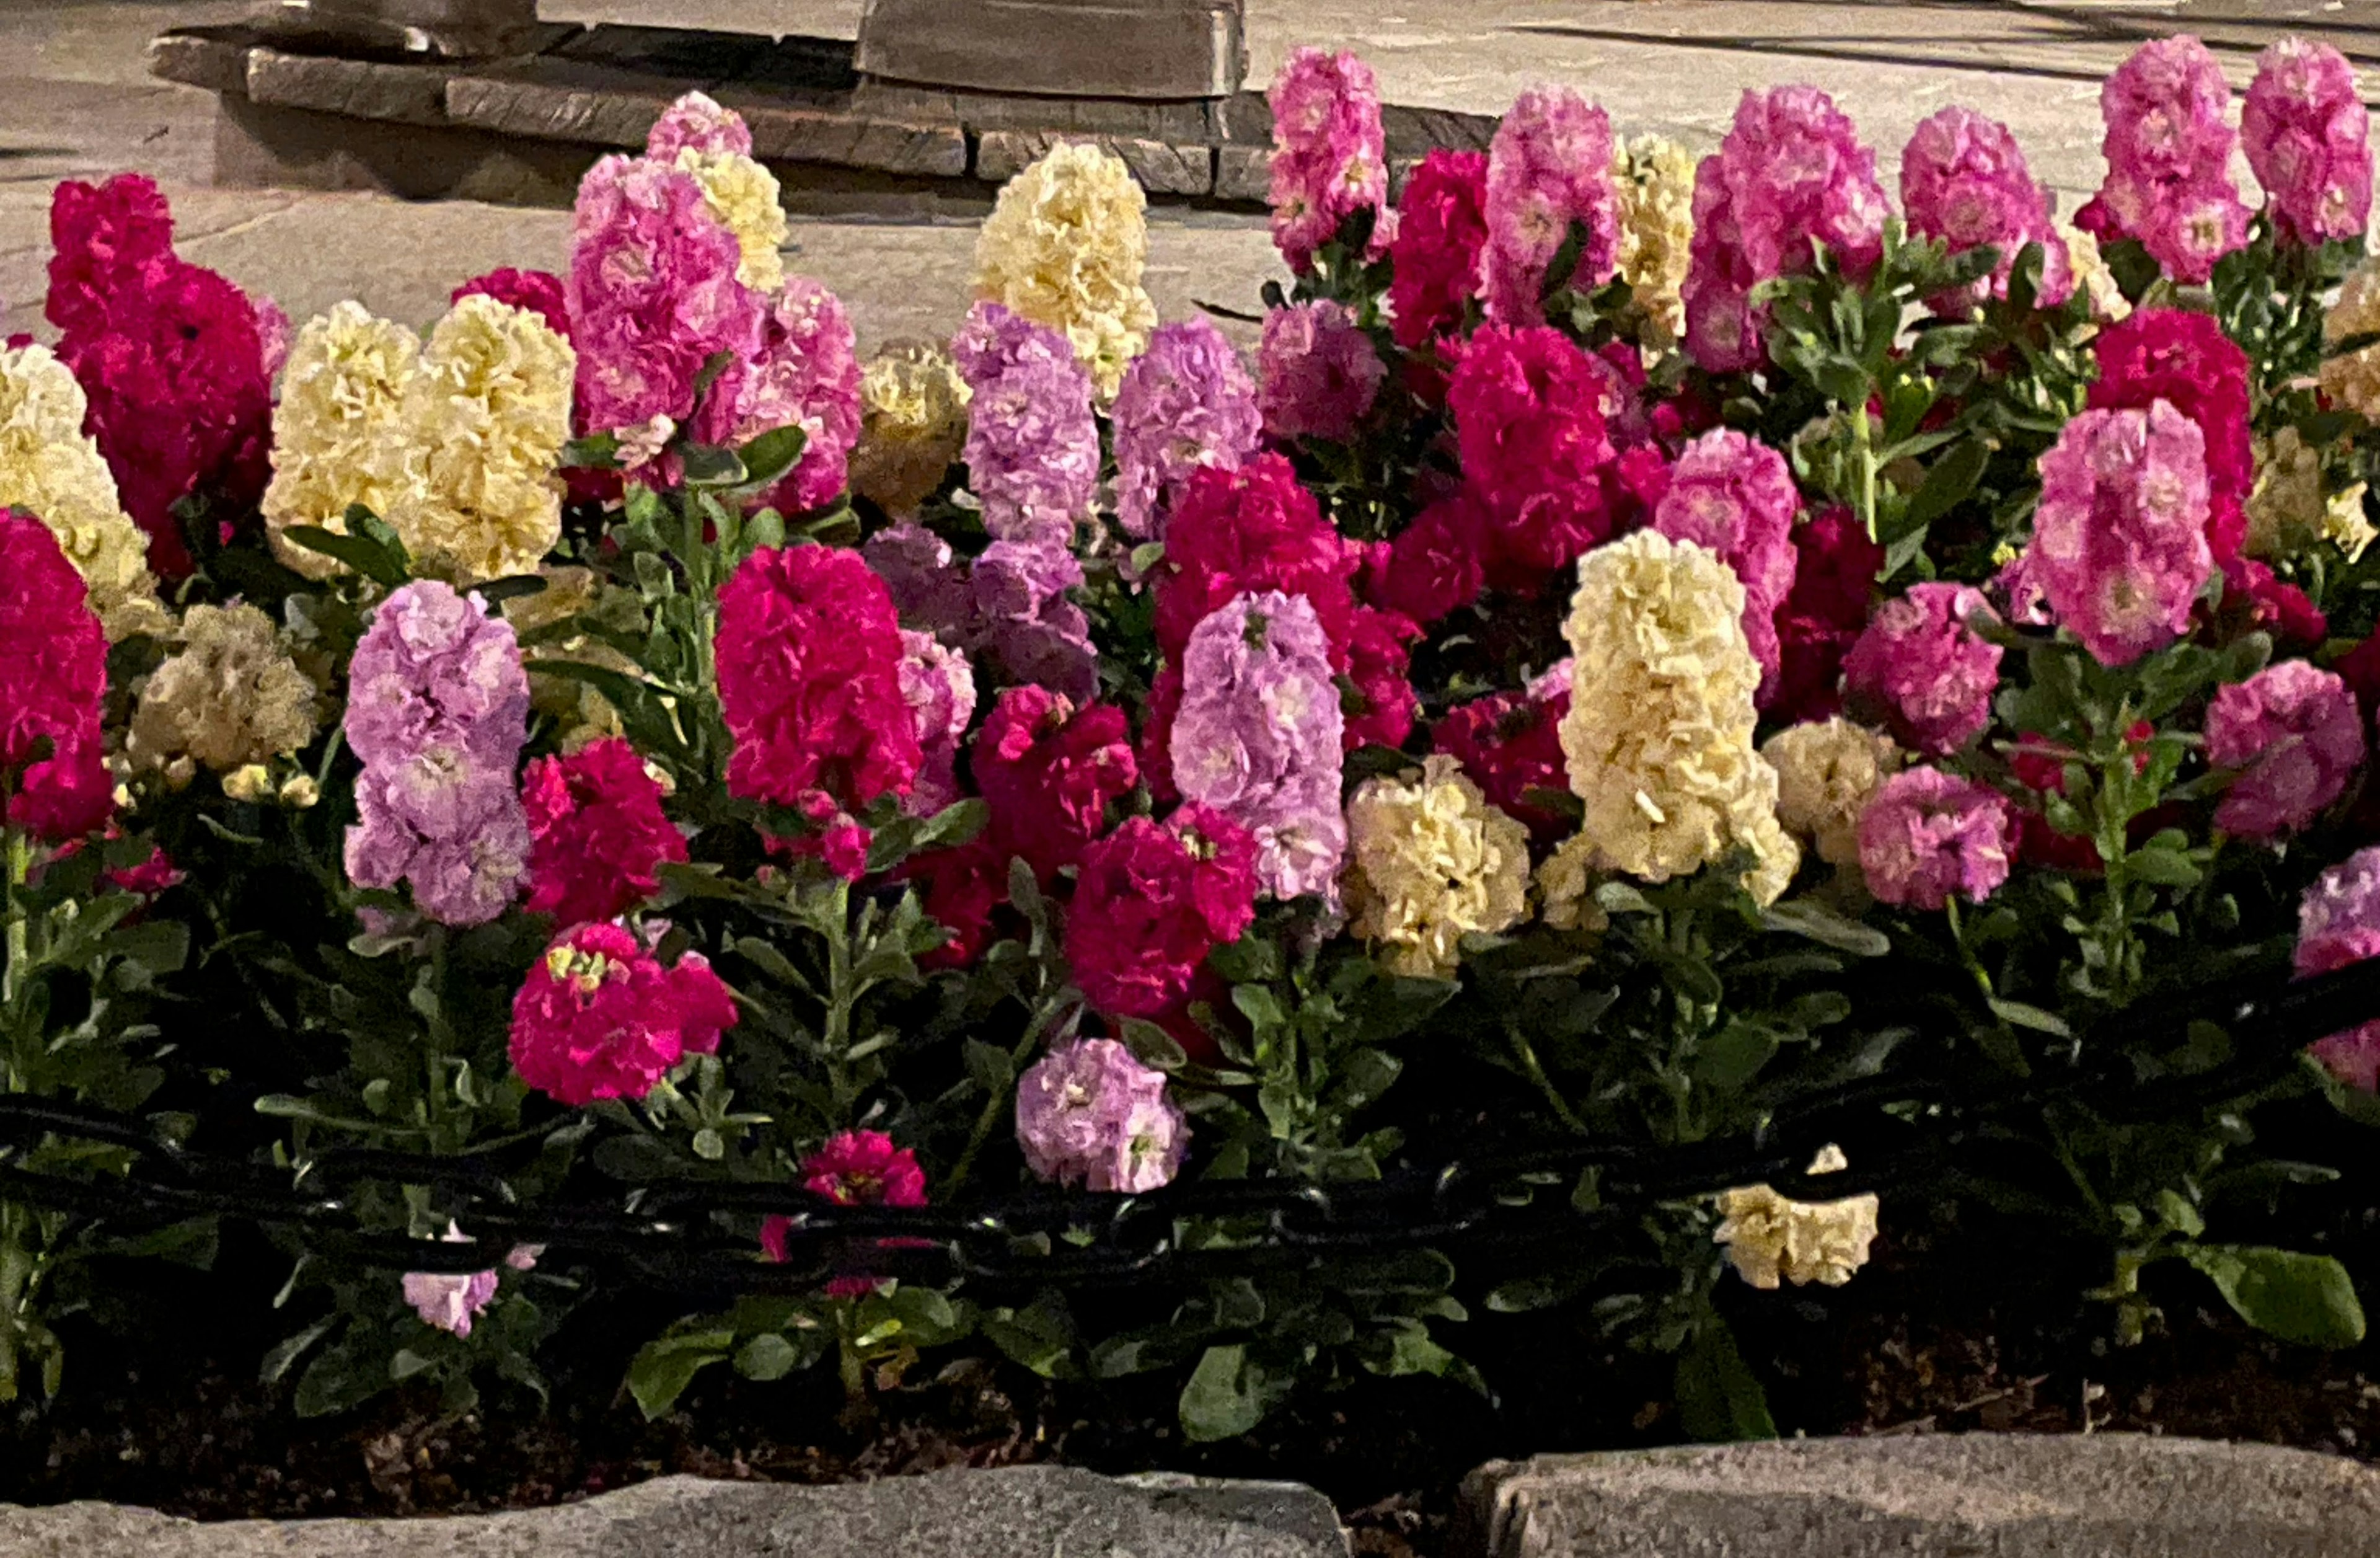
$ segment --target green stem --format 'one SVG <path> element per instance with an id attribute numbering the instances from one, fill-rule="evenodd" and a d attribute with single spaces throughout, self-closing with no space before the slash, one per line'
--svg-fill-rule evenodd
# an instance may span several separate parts
<path id="1" fill-rule="evenodd" d="M 995 1091 L 989 1093 L 971 1131 L 967 1144 L 938 1193 L 944 1201 L 953 1199 L 965 1181 L 997 1122 L 1002 1107 L 1012 1102 L 1008 1096 Z M 1038 1044 L 1056 1008 L 1050 1006 L 1037 1014 L 1010 1054 L 1010 1070 L 1012 1077 L 1019 1073 Z"/>
<path id="2" fill-rule="evenodd" d="M 1858 462 L 1858 491 L 1856 496 L 1858 515 L 1871 540 L 1879 541 L 1877 533 L 1877 487 L 1879 471 L 1870 418 L 1865 404 L 1852 408 L 1854 446 Z"/>
<path id="3" fill-rule="evenodd" d="M 1589 1134 L 1586 1126 L 1573 1112 L 1545 1072 L 1530 1043 L 1517 1027 L 1507 1027 L 1515 1055 L 1525 1074 L 1539 1089 L 1564 1126 L 1572 1132 L 1582 1136 Z"/>

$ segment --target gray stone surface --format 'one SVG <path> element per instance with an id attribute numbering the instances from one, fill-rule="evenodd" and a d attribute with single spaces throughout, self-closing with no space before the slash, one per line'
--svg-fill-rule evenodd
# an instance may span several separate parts
<path id="1" fill-rule="evenodd" d="M 2363 1558 L 2380 1553 L 2380 1467 L 2279 1447 L 2125 1435 L 2052 1437 L 1968 1435 L 1795 1442 L 1688 1450 L 1550 1457 L 1486 1466 L 1466 1483 L 1457 1552 L 1468 1558 Z"/>
<path id="2" fill-rule="evenodd" d="M 1112 1480 L 1071 1468 L 1023 1467 L 820 1488 L 667 1478 L 558 1509 L 457 1519 L 198 1524 L 119 1506 L 84 1503 L 48 1509 L 0 1508 L 0 1558 L 1346 1558 L 1348 1548 L 1329 1502 L 1308 1489 L 1281 1484 L 1191 1482 L 1171 1479 Z"/>
<path id="3" fill-rule="evenodd" d="M 870 76 L 951 87 L 1046 95 L 1164 99 L 1220 98 L 1239 90 L 1246 66 L 1241 0 L 868 0 L 857 32 L 858 69 Z"/>

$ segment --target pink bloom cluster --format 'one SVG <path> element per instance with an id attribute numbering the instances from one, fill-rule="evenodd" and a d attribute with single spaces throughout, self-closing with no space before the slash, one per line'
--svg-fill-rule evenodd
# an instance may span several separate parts
<path id="1" fill-rule="evenodd" d="M 539 314 L 550 329 L 567 341 L 572 338 L 566 283 L 548 272 L 503 267 L 467 281 L 450 295 L 450 303 L 459 302 L 468 296 L 483 295 L 512 307 Z"/>
<path id="2" fill-rule="evenodd" d="M 959 372 L 973 392 L 965 452 L 970 489 L 982 503 L 984 527 L 995 539 L 1065 551 L 1096 494 L 1100 465 L 1099 437 L 1091 409 L 1092 383 L 1062 334 L 1026 320 L 998 303 L 977 303 L 953 347 Z"/>
<path id="3" fill-rule="evenodd" d="M 1349 216 L 1366 208 L 1380 213 L 1387 203 L 1387 164 L 1378 87 L 1370 67 L 1352 53 L 1330 54 L 1303 46 L 1293 53 L 1269 92 L 1275 128 L 1269 190 L 1274 243 L 1293 270 L 1302 274 L 1311 269 L 1316 252 L 1335 237 Z"/>
<path id="4" fill-rule="evenodd" d="M 1109 1039 L 1087 1039 L 1055 1048 L 1020 1078 L 1015 1102 L 1016 1133 L 1029 1170 L 1044 1181 L 1084 1185 L 1097 1192 L 1143 1193 L 1171 1183 L 1187 1153 L 1189 1128 L 1181 1107 L 1169 1096 L 1165 1074 L 1139 1063 L 1123 1044 Z"/>
<path id="5" fill-rule="evenodd" d="M 1308 438 L 1342 443 L 1352 438 L 1376 401 L 1387 371 L 1372 341 L 1344 304 L 1321 299 L 1268 311 L 1258 348 L 1258 402 L 1264 433 L 1283 443 Z"/>
<path id="6" fill-rule="evenodd" d="M 2102 238 L 2137 239 L 2172 279 L 2204 284 L 2220 257 L 2244 246 L 2250 212 L 2240 200 L 2228 167 L 2238 137 L 2226 121 L 2231 93 L 2218 63 L 2198 38 L 2183 35 L 2146 43 L 2106 80 L 2101 91 L 2107 176 L 2097 195 L 2076 214 L 2076 225 Z"/>
<path id="7" fill-rule="evenodd" d="M 1937 582 L 1919 584 L 1878 608 L 1843 662 L 1844 691 L 1853 707 L 1882 717 L 1897 738 L 1915 750 L 1948 756 L 1965 745 L 1989 724 L 2003 651 L 1979 635 L 1972 624 L 1993 615 L 1982 593 L 1970 586 Z"/>
<path id="8" fill-rule="evenodd" d="M 2036 511 L 2033 542 L 2024 559 L 2028 582 L 2039 589 L 2057 622 L 2071 631 L 2102 664 L 2123 665 L 2170 642 L 2188 628 L 2192 601 L 2215 565 L 2206 536 L 2208 485 L 2204 439 L 2196 424 L 2161 400 L 2145 410 L 2090 410 L 2070 421 L 2039 463 L 2043 488 Z"/>
<path id="9" fill-rule="evenodd" d="M 1651 528 L 1673 541 L 1692 541 L 1717 555 L 1733 570 L 1744 589 L 1743 628 L 1750 650 L 1764 672 L 1760 691 L 1764 702 L 1777 688 L 1782 659 L 1776 617 L 1793 585 L 1798 558 L 1791 532 L 1802 504 L 1788 464 L 1779 452 L 1732 429 L 1716 429 L 1689 444 L 1669 473 L 1667 489 L 1655 509 Z"/>
<path id="10" fill-rule="evenodd" d="M 1105 829 L 1108 806 L 1131 793 L 1139 778 L 1125 713 L 1112 705 L 1095 702 L 1079 708 L 1065 697 L 1036 685 L 1004 690 L 978 736 L 973 750 L 974 778 L 992 815 L 988 832 L 1004 898 L 1007 864 L 1012 858 L 1024 859 L 1045 886 L 1080 859 L 1086 847 Z"/>
<path id="11" fill-rule="evenodd" d="M 627 740 L 604 736 L 570 755 L 544 757 L 529 763 L 523 775 L 522 797 L 530 827 L 528 909 L 552 916 L 565 926 L 614 919 L 651 897 L 659 889 L 658 867 L 687 860 L 686 838 L 663 813 L 662 788 Z"/>
<path id="12" fill-rule="evenodd" d="M 1619 201 L 1611 170 L 1613 145 L 1609 116 L 1568 87 L 1547 87 L 1524 91 L 1508 110 L 1490 142 L 1485 195 L 1487 238 L 1481 267 L 1482 294 L 1489 321 L 1516 327 L 1544 324 L 1543 298 L 1550 267 L 1574 224 L 1584 228 L 1586 239 L 1573 275 L 1559 280 L 1593 288 L 1609 280 L 1616 271 L 1620 223 Z"/>
<path id="13" fill-rule="evenodd" d="M 1431 624 L 1476 600 L 1485 586 L 1484 522 L 1477 501 L 1466 490 L 1427 506 L 1385 547 L 1377 547 L 1366 557 L 1366 597 L 1375 604 L 1423 625 Z"/>
<path id="14" fill-rule="evenodd" d="M 833 1136 L 800 1163 L 806 1191 L 840 1206 L 923 1207 L 928 1203 L 925 1175 L 912 1150 L 896 1145 L 889 1136 L 874 1130 L 858 1130 Z M 772 1216 L 764 1220 L 760 1239 L 771 1260 L 783 1263 L 787 1258 L 791 1218 Z M 826 1290 L 832 1297 L 849 1298 L 864 1297 L 877 1289 L 876 1279 L 856 1273 L 832 1279 Z"/>
<path id="15" fill-rule="evenodd" d="M 113 810 L 113 783 L 104 763 L 103 716 L 108 647 L 98 619 L 88 607 L 84 584 L 46 526 L 22 511 L 0 508 L 0 789 L 7 794 L 6 822 L 51 843 L 76 839 L 101 827 Z"/>
<path id="16" fill-rule="evenodd" d="M 2247 530 L 2246 504 L 2254 481 L 2249 359 L 2212 315 L 2180 309 L 2142 309 L 2101 331 L 2092 346 L 2100 374 L 2089 388 L 2087 405 L 2094 409 L 2143 409 L 2162 399 L 2194 422 L 2202 434 L 2208 487 L 2207 541 L 2216 563 L 2226 563 L 2239 554 Z"/>
<path id="17" fill-rule="evenodd" d="M 1436 337 L 1458 332 L 1469 303 L 1479 295 L 1481 258 L 1488 241 L 1487 215 L 1488 158 L 1486 153 L 1437 149 L 1430 151 L 1408 178 L 1399 203 L 1395 236 L 1390 249 L 1393 273 L 1388 295 L 1396 344 L 1411 352 Z"/>
<path id="18" fill-rule="evenodd" d="M 84 388 L 89 406 L 85 427 L 106 457 L 126 510 L 149 536 L 151 565 L 163 578 L 179 579 L 194 564 L 173 505 L 192 495 L 219 499 L 237 512 L 259 499 L 268 481 L 272 396 L 265 310 L 224 276 L 176 256 L 167 204 L 152 180 L 121 174 L 99 187 L 67 180 L 54 191 L 50 221 L 54 246 L 45 317 L 60 330 L 56 352 Z M 270 316 L 286 333 L 275 309 Z"/>
<path id="19" fill-rule="evenodd" d="M 768 304 L 754 355 L 730 363 L 707 394 L 692 432 L 706 443 L 736 445 L 778 428 L 799 427 L 807 436 L 801 457 L 783 478 L 755 501 L 795 516 L 826 506 L 845 489 L 849 456 L 860 432 L 860 369 L 852 328 L 840 300 L 815 281 L 795 275 Z"/>
<path id="20" fill-rule="evenodd" d="M 441 581 L 422 580 L 401 587 L 382 603 L 350 661 L 344 736 L 364 766 L 355 784 L 359 821 L 346 834 L 346 874 L 358 887 L 387 888 L 409 881 L 417 907 L 432 919 L 452 925 L 480 924 L 499 916 L 515 897 L 532 840 L 514 773 L 526 739 L 529 690 L 514 630 L 501 616 L 490 615 L 478 595 L 464 597 Z"/>
<path id="21" fill-rule="evenodd" d="M 580 925 L 558 937 L 529 973 L 515 1000 L 509 1047 L 513 1065 L 524 1081 L 566 1105 L 579 1108 L 602 1099 L 641 1100 L 688 1054 L 714 1053 L 722 1031 L 735 1026 L 739 1017 L 732 993 L 699 954 L 686 952 L 673 968 L 665 968 L 638 933 L 619 923 Z"/>
<path id="22" fill-rule="evenodd" d="M 1710 372 L 1745 371 L 1767 361 L 1761 310 L 1755 310 L 1749 297 L 1760 281 L 1808 270 L 1821 243 L 1844 273 L 1864 279 L 1880 257 L 1888 202 L 1875 170 L 1875 155 L 1826 93 L 1808 87 L 1783 87 L 1744 94 L 1721 148 L 1696 169 L 1689 271 L 1683 287 L 1688 352 Z"/>
<path id="23" fill-rule="evenodd" d="M 1454 757 L 1491 804 L 1528 827 L 1540 845 L 1554 843 L 1572 822 L 1531 796 L 1531 792 L 1567 793 L 1569 782 L 1566 759 L 1560 741 L 1560 723 L 1570 708 L 1572 663 L 1564 659 L 1519 690 L 1495 694 L 1454 706 L 1431 728 L 1432 749 Z"/>
<path id="24" fill-rule="evenodd" d="M 1063 951 L 1090 1007 L 1108 1016 L 1163 1019 L 1188 998 L 1194 977 L 1214 947 L 1235 941 L 1253 920 L 1257 884 L 1255 840 L 1242 826 L 1207 808 L 1188 803 L 1162 823 L 1135 816 L 1086 850 L 1065 924 Z"/>
<path id="25" fill-rule="evenodd" d="M 957 751 L 976 709 L 977 690 L 971 663 L 962 651 L 945 646 L 930 633 L 905 628 L 900 633 L 904 650 L 898 671 L 901 692 L 915 719 L 922 759 L 905 808 L 916 816 L 931 816 L 963 797 L 956 769 Z"/>
<path id="26" fill-rule="evenodd" d="M 739 796 L 781 806 L 803 805 L 817 791 L 846 809 L 860 808 L 887 794 L 906 795 L 922 761 L 917 724 L 901 688 L 902 633 L 883 580 L 853 551 L 811 545 L 756 550 L 721 590 L 715 652 L 722 711 L 736 744 L 728 767 L 728 786 Z"/>
<path id="27" fill-rule="evenodd" d="M 1786 724 L 1828 717 L 1840 712 L 1841 663 L 1864 630 L 1876 581 L 1883 569 L 1885 554 L 1849 508 L 1835 507 L 1818 515 L 1791 532 L 1797 557 L 1793 584 L 1778 614 L 1781 669 L 1774 696 L 1765 704 L 1765 712 Z"/>
<path id="28" fill-rule="evenodd" d="M 1546 573 L 1565 567 L 1614 533 L 1620 499 L 1612 421 L 1622 413 L 1628 388 L 1611 365 L 1550 327 L 1510 328 L 1489 324 L 1472 336 L 1448 390 L 1464 477 L 1484 521 L 1481 542 L 1486 580 L 1490 586 L 1535 590 Z"/>
<path id="29" fill-rule="evenodd" d="M 1871 893 L 1882 903 L 1928 911 L 1941 911 L 1954 895 L 1980 904 L 2008 880 L 2014 840 L 2009 805 L 1998 793 L 1978 783 L 1928 766 L 1900 772 L 1885 782 L 1861 815 L 1858 832 L 1861 869 Z"/>
<path id="30" fill-rule="evenodd" d="M 1160 326 L 1144 352 L 1126 368 L 1111 412 L 1117 479 L 1116 517 L 1124 533 L 1137 540 L 1162 540 L 1166 517 L 1196 469 L 1209 466 L 1233 469 L 1256 451 L 1265 426 L 1256 386 L 1233 347 L 1210 322 L 1201 319 Z M 1278 312 L 1268 318 L 1265 339 L 1271 341 Z"/>
<path id="31" fill-rule="evenodd" d="M 2366 754 L 2362 717 L 2353 693 L 2339 676 L 2300 659 L 2277 663 L 2241 682 L 2223 686 L 2210 701 L 2204 733 L 2207 761 L 2219 768 L 2240 770 L 2214 813 L 2217 827 L 2246 839 L 2269 842 L 2302 828 L 2341 795 Z"/>
<path id="32" fill-rule="evenodd" d="M 2380 847 L 2366 848 L 2324 872 L 2305 893 L 2301 904 L 2299 936 L 2293 962 L 2301 976 L 2329 972 L 2380 955 Z M 2313 1046 L 2312 1053 L 2339 1080 L 2368 1092 L 2380 1090 L 2380 1019 L 2327 1037 Z"/>
<path id="33" fill-rule="evenodd" d="M 468 1338 L 478 1318 L 495 1297 L 500 1274 L 493 1269 L 467 1273 L 407 1272 L 399 1284 L 405 1301 L 414 1308 L 422 1323 L 449 1333 L 459 1338 Z M 505 1258 L 504 1266 L 523 1272 L 533 1269 L 543 1247 L 516 1246 Z M 450 1242 L 470 1242 L 451 1221 L 445 1239 Z"/>
<path id="34" fill-rule="evenodd" d="M 1285 900 L 1311 894 L 1335 903 L 1338 874 L 1348 839 L 1341 804 L 1343 721 L 1331 668 L 1330 641 L 1306 598 L 1269 591 L 1239 595 L 1204 619 L 1193 632 L 1182 660 L 1182 699 L 1171 730 L 1171 768 L 1175 787 L 1184 797 L 1230 818 L 1249 831 L 1257 845 L 1257 872 L 1260 892 Z"/>
<path id="35" fill-rule="evenodd" d="M 1918 124 L 1904 150 L 1900 173 L 1901 200 L 1911 233 L 1941 240 L 1953 255 L 1988 245 L 1999 252 L 1993 275 L 1957 297 L 1932 300 L 1938 312 L 1961 312 L 1987 296 L 2006 298 L 2009 275 L 2026 244 L 2040 244 L 2044 252 L 2037 302 L 2054 308 L 2070 297 L 2073 284 L 2069 254 L 2052 222 L 2050 197 L 2034 180 L 2021 149 L 2006 125 L 1955 105 L 1942 110 Z"/>
<path id="36" fill-rule="evenodd" d="M 2308 246 L 2364 236 L 2370 215 L 2374 173 L 2367 111 L 2361 100 L 2353 69 L 2334 46 L 2290 36 L 2265 49 L 2246 99 L 2240 129 L 2249 164 L 2266 194 L 2266 206 L 2278 237 Z"/>
<path id="37" fill-rule="evenodd" d="M 691 150 L 700 153 L 737 153 L 749 156 L 755 146 L 747 125 L 739 115 L 724 108 L 706 94 L 696 92 L 684 95 L 663 112 L 648 132 L 646 155 L 660 162 L 673 162 L 681 151 Z"/>

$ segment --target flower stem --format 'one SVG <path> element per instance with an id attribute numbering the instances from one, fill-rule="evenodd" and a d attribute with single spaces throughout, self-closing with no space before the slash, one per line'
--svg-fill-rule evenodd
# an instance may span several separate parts
<path id="1" fill-rule="evenodd" d="M 1515 1055 L 1524 1073 L 1539 1089 L 1562 1124 L 1574 1134 L 1589 1135 L 1587 1126 L 1573 1112 L 1543 1068 L 1529 1041 L 1517 1026 L 1510 1026 L 1507 1029 Z"/>

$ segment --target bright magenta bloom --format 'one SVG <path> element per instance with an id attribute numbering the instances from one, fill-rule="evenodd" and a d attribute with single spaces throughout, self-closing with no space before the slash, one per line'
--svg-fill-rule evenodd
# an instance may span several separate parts
<path id="1" fill-rule="evenodd" d="M 2272 841 L 2304 827 L 2341 795 L 2366 753 L 2366 742 L 2355 697 L 2342 677 L 2301 659 L 2277 663 L 2244 681 L 2221 687 L 2209 705 L 2204 736 L 2207 761 L 2216 767 L 2241 770 L 2215 811 L 2216 824 L 2230 833 L 2252 840 Z"/>
<path id="2" fill-rule="evenodd" d="M 516 996 L 510 1040 L 510 1059 L 524 1081 L 565 1104 L 579 1108 L 601 1099 L 641 1099 L 688 1054 L 714 1053 L 722 1031 L 736 1025 L 739 1016 L 731 993 L 698 953 L 686 953 L 674 967 L 665 968 L 635 931 L 616 923 L 583 925 L 555 939 Z"/>
<path id="3" fill-rule="evenodd" d="M 528 909 L 552 915 L 564 926 L 613 919 L 650 898 L 659 889 L 658 866 L 687 859 L 686 840 L 662 811 L 661 787 L 626 740 L 605 736 L 567 756 L 548 756 L 528 764 L 521 785 L 530 830 Z"/>

